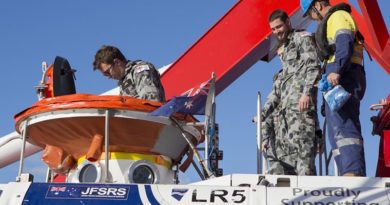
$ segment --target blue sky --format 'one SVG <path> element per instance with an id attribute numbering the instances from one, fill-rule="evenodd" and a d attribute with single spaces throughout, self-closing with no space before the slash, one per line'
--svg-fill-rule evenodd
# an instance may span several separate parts
<path id="1" fill-rule="evenodd" d="M 213 1 L 208 0 L 186 1 L 175 0 L 167 1 L 128 1 L 120 0 L 107 2 L 102 0 L 88 1 L 74 1 L 43 0 L 38 2 L 14 0 L 16 1 L 1 1 L 0 6 L 0 57 L 2 69 L 0 80 L 2 91 L 0 134 L 2 136 L 14 131 L 13 115 L 28 107 L 37 101 L 34 89 L 41 77 L 41 62 L 46 61 L 51 64 L 57 55 L 67 58 L 73 68 L 77 70 L 76 77 L 77 93 L 99 94 L 115 87 L 116 83 L 103 77 L 100 73 L 92 71 L 92 63 L 95 52 L 103 43 L 118 46 L 129 59 L 141 59 L 149 61 L 160 67 L 172 63 L 184 52 L 237 2 L 233 0 Z M 256 113 L 256 95 L 259 90 L 263 95 L 263 102 L 271 87 L 271 78 L 280 66 L 279 59 L 274 59 L 271 63 L 258 62 L 217 97 L 217 120 L 220 125 L 220 145 L 224 153 L 224 159 L 221 164 L 225 174 L 238 173 L 256 173 L 256 127 L 250 120 Z M 366 57 L 366 67 L 368 86 L 361 108 L 361 118 L 365 143 L 368 176 L 373 176 L 375 172 L 379 137 L 370 135 L 372 126 L 369 118 L 377 113 L 369 111 L 367 107 L 390 94 L 390 76 L 374 62 L 369 62 Z M 43 181 L 43 164 L 39 160 L 41 154 L 37 154 L 27 159 L 27 169 L 34 173 L 38 181 Z M 0 183 L 4 183 L 15 179 L 17 172 L 17 162 L 0 170 Z M 183 181 L 195 181 L 199 179 L 191 169 L 183 178 Z M 390 9 L 390 2 L 386 0 L 378 0 L 383 11 Z M 389 28 L 390 16 L 386 15 L 385 20 Z"/>

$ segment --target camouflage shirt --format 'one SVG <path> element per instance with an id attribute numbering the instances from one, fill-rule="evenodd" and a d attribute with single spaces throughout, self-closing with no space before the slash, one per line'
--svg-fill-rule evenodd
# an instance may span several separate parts
<path id="1" fill-rule="evenodd" d="M 303 94 L 309 96 L 312 101 L 310 104 L 309 110 L 316 110 L 316 106 L 317 90 L 314 86 L 320 76 L 320 68 L 313 36 L 312 34 L 305 31 L 293 31 L 288 36 L 286 41 L 282 46 L 283 51 L 280 56 L 281 61 L 283 66 L 283 70 L 280 77 L 280 91 L 268 96 L 268 101 L 265 105 L 263 113 L 263 116 L 266 117 L 272 113 L 276 106 L 280 106 L 280 110 L 289 109 L 298 110 L 299 99 Z"/>
<path id="2" fill-rule="evenodd" d="M 120 88 L 120 95 L 124 95 L 133 97 L 141 99 L 163 102 L 165 101 L 165 96 L 164 89 L 161 82 L 159 73 L 152 64 L 141 60 L 135 61 L 128 61 L 126 65 L 125 71 L 126 75 L 122 80 L 119 80 L 118 85 Z"/>

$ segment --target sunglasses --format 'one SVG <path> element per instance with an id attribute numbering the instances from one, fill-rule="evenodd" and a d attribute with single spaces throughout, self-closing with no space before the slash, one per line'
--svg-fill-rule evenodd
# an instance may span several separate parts
<path id="1" fill-rule="evenodd" d="M 112 75 L 112 71 L 115 67 L 117 65 L 117 61 L 114 60 L 113 64 L 111 64 L 104 72 L 101 68 L 101 72 L 102 72 L 104 76 L 109 77 L 113 76 Z"/>
<path id="2" fill-rule="evenodd" d="M 110 67 L 104 71 L 102 71 L 103 75 L 109 77 L 111 76 L 112 69 L 114 68 L 114 65 L 110 65 Z"/>

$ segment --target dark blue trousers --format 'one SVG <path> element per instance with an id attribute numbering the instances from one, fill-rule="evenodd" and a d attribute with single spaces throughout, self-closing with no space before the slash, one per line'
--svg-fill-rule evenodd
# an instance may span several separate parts
<path id="1" fill-rule="evenodd" d="M 339 175 L 343 175 L 346 173 L 354 173 L 362 176 L 366 176 L 366 172 L 364 152 L 363 139 L 361 133 L 361 126 L 359 118 L 360 110 L 360 101 L 364 95 L 366 87 L 366 81 L 364 69 L 361 65 L 351 64 L 345 72 L 341 73 L 341 77 L 339 83 L 343 86 L 345 90 L 352 94 L 351 98 L 347 101 L 345 105 L 336 112 L 332 112 L 327 104 L 325 108 L 328 133 L 329 140 L 332 147 L 334 157 L 339 171 Z"/>

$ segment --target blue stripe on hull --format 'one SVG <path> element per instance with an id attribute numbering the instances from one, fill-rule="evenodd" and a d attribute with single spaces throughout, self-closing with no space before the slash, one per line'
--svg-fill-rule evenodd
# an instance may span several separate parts
<path id="1" fill-rule="evenodd" d="M 160 205 L 160 204 L 156 199 L 154 196 L 153 191 L 152 193 L 151 186 L 149 185 L 145 185 L 145 189 L 147 197 L 149 201 L 152 205 Z"/>
<path id="2" fill-rule="evenodd" d="M 143 204 L 140 197 L 138 187 L 137 185 L 100 184 L 86 184 L 42 183 L 34 183 L 29 187 L 22 204 L 25 205 L 44 205 L 48 204 L 65 205 L 78 205 L 82 204 L 89 205 L 109 205 L 113 204 L 120 205 L 133 205 Z M 152 200 L 155 199 L 152 193 Z"/>

